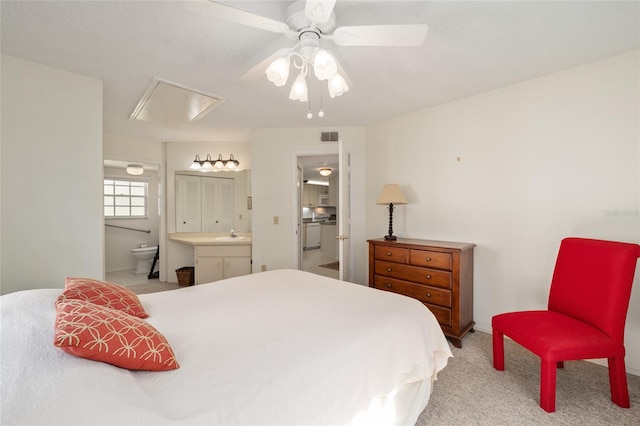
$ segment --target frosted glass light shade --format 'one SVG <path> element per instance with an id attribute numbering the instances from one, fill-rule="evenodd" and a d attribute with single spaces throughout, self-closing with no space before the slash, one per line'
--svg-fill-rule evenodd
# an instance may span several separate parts
<path id="1" fill-rule="evenodd" d="M 272 82 L 279 87 L 285 85 L 287 81 L 289 74 L 290 64 L 290 60 L 289 56 L 285 56 L 277 59 L 267 68 L 266 72 L 268 80 Z"/>
<path id="2" fill-rule="evenodd" d="M 335 75 L 337 71 L 337 65 L 332 55 L 328 51 L 323 49 L 319 49 L 316 53 L 314 57 L 314 62 L 313 67 L 315 76 L 321 81 L 329 79 Z"/>
<path id="3" fill-rule="evenodd" d="M 131 164 L 127 166 L 126 170 L 128 174 L 133 175 L 142 175 L 144 171 L 143 167 L 144 166 L 135 164 Z"/>
<path id="4" fill-rule="evenodd" d="M 341 95 L 349 90 L 349 88 L 346 82 L 339 72 L 334 75 L 334 76 L 329 79 L 328 84 L 328 88 L 331 98 Z"/>
<path id="5" fill-rule="evenodd" d="M 304 77 L 302 73 L 299 74 L 291 88 L 289 98 L 292 100 L 298 100 L 302 102 L 307 102 L 308 94 L 306 82 Z"/>

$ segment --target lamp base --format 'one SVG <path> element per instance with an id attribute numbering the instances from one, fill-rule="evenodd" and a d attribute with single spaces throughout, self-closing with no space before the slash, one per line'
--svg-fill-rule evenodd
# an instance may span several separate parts
<path id="1" fill-rule="evenodd" d="M 396 241 L 397 239 L 398 238 L 394 235 L 385 235 L 384 238 L 385 240 L 390 241 Z"/>

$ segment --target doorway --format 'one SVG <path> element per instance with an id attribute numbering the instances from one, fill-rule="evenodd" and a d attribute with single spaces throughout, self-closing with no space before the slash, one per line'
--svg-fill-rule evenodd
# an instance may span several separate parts
<path id="1" fill-rule="evenodd" d="M 339 275 L 338 233 L 339 189 L 339 155 L 335 153 L 326 154 L 298 155 L 298 184 L 300 188 L 298 192 L 298 219 L 301 238 L 298 239 L 300 260 L 299 265 L 301 270 L 337 279 Z"/>
<path id="2" fill-rule="evenodd" d="M 161 164 L 157 164 L 104 159 L 105 194 L 104 231 L 104 262 L 105 280 L 130 287 L 136 285 L 159 281 L 163 270 L 164 260 L 156 248 L 164 246 L 161 241 L 164 229 L 161 199 L 163 198 L 163 170 Z M 125 183 L 129 182 L 130 218 L 121 206 L 125 201 L 127 190 Z M 132 175 L 127 172 L 127 166 L 134 163 L 142 167 L 142 174 Z M 144 208 L 142 212 L 135 205 L 140 204 L 144 198 Z M 114 207 L 109 209 L 107 201 L 110 196 Z M 140 257 L 144 257 L 145 268 L 141 264 Z M 144 190 L 144 197 L 139 196 L 142 187 Z M 134 256 L 133 249 L 142 249 L 137 251 Z M 108 192 L 109 184 L 113 185 Z M 146 256 L 147 251 L 152 255 Z M 114 211 L 120 211 L 114 215 Z"/>

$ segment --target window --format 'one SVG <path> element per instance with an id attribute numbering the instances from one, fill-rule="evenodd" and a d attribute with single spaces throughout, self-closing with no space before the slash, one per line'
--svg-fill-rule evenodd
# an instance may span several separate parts
<path id="1" fill-rule="evenodd" d="M 147 218 L 147 182 L 123 179 L 104 179 L 104 214 L 105 218 Z"/>

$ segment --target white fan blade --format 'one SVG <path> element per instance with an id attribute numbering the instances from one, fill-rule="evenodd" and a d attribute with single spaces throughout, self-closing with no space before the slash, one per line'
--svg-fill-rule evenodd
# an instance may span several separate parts
<path id="1" fill-rule="evenodd" d="M 286 33 L 291 31 L 286 23 L 264 17 L 215 2 L 206 0 L 200 0 L 194 1 L 190 0 L 186 0 L 182 3 L 185 9 L 202 15 L 237 23 L 248 26 L 277 33 Z"/>
<path id="2" fill-rule="evenodd" d="M 269 56 L 253 67 L 241 77 L 241 80 L 248 81 L 254 81 L 258 80 L 263 77 L 265 77 L 265 73 L 270 64 L 278 58 L 284 56 L 288 54 L 292 51 L 292 48 L 281 48 L 271 55 Z"/>
<path id="3" fill-rule="evenodd" d="M 310 21 L 317 24 L 321 24 L 326 22 L 330 19 L 336 0 L 307 0 L 305 6 L 305 14 Z"/>
<path id="4" fill-rule="evenodd" d="M 413 25 L 380 25 L 358 26 L 345 26 L 337 28 L 334 32 L 332 38 L 336 44 L 344 46 L 419 46 L 424 42 L 428 29 L 428 25 L 424 24 L 417 24 Z"/>

